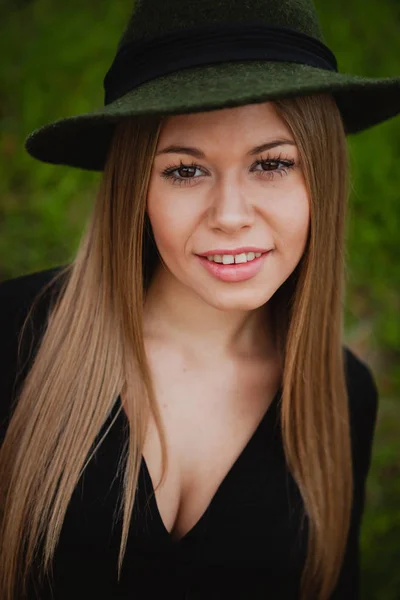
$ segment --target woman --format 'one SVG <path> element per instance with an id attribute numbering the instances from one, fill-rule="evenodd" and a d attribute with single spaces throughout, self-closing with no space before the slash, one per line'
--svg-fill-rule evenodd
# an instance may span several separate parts
<path id="1" fill-rule="evenodd" d="M 42 161 L 104 171 L 95 205 L 79 248 L 69 264 L 9 280 L 0 285 L 2 367 L 0 371 L 2 442 L 0 457 L 1 504 L 0 598 L 38 598 L 204 598 L 357 599 L 359 591 L 359 538 L 378 402 L 377 386 L 370 368 L 343 344 L 344 244 L 348 170 L 346 137 L 400 113 L 400 79 L 368 79 L 339 73 L 333 53 L 324 45 L 313 6 L 306 0 L 281 2 L 234 0 L 193 2 L 185 12 L 175 0 L 141 1 L 133 13 L 105 82 L 105 107 L 92 113 L 64 119 L 36 130 L 27 140 L 27 151 Z"/>

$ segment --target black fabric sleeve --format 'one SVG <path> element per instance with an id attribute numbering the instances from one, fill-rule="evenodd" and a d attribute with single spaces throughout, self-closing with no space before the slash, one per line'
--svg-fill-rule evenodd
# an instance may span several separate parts
<path id="1" fill-rule="evenodd" d="M 18 336 L 24 320 L 22 307 L 17 301 L 14 294 L 14 285 L 10 285 L 9 281 L 0 283 L 0 447 L 5 437 L 7 428 L 13 412 L 13 403 L 17 385 L 16 376 L 18 344 Z"/>
<path id="2" fill-rule="evenodd" d="M 36 298 L 41 290 L 63 266 L 58 266 L 54 268 L 13 278 L 0 283 L 0 447 L 2 444 L 13 413 L 15 400 L 20 386 L 25 378 L 35 353 L 37 344 L 44 330 L 47 312 L 52 291 L 58 288 L 52 288 L 47 292 L 36 302 Z M 21 330 L 30 309 L 35 301 L 34 307 L 25 328 L 18 361 L 18 347 Z"/>
<path id="3" fill-rule="evenodd" d="M 347 349 L 347 367 L 350 407 L 354 481 L 354 497 L 351 522 L 346 550 L 338 582 L 330 600 L 360 600 L 360 534 L 365 503 L 367 480 L 370 468 L 378 408 L 378 390 L 374 376 L 369 366 Z"/>

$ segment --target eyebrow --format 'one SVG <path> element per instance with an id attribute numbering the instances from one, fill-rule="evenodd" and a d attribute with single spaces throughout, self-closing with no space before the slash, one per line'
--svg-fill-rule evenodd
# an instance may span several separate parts
<path id="1" fill-rule="evenodd" d="M 156 156 L 163 154 L 178 153 L 188 154 L 197 158 L 206 158 L 204 152 L 199 149 L 194 147 L 186 146 L 170 145 L 156 153 Z M 278 139 L 268 142 L 264 143 L 253 148 L 246 154 L 251 156 L 276 147 L 284 145 L 290 145 L 294 146 L 297 145 L 293 141 L 286 139 Z"/>

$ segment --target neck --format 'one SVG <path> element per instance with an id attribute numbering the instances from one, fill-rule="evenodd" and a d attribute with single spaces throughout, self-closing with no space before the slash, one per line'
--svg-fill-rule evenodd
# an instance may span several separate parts
<path id="1" fill-rule="evenodd" d="M 268 303 L 254 310 L 221 310 L 208 304 L 191 290 L 183 285 L 165 269 L 159 268 L 154 275 L 146 295 L 144 314 L 144 336 L 150 338 L 170 342 L 184 351 L 201 358 L 208 359 L 229 360 L 242 358 L 270 358 L 274 353 L 270 322 L 270 313 Z"/>

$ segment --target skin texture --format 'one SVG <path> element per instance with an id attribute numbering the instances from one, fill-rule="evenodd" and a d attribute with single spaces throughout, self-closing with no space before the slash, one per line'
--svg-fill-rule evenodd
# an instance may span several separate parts
<path id="1" fill-rule="evenodd" d="M 185 352 L 195 353 L 197 358 L 206 357 L 219 360 L 252 355 L 258 356 L 272 351 L 268 334 L 268 301 L 294 270 L 303 255 L 309 230 L 309 200 L 296 145 L 283 145 L 251 155 L 247 153 L 254 147 L 276 139 L 294 141 L 293 136 L 271 102 L 193 114 L 175 115 L 167 118 L 162 128 L 153 165 L 147 201 L 147 210 L 158 249 L 162 259 L 151 283 L 145 306 L 145 334 L 172 341 Z M 255 246 L 266 250 L 272 249 L 260 272 L 250 279 L 242 282 L 225 282 L 216 278 L 204 268 L 195 255 L 217 248 L 233 249 L 242 246 Z M 200 158 L 183 153 L 157 154 L 170 145 L 197 147 L 206 157 Z M 174 166 L 173 175 L 189 183 L 180 185 L 162 176 L 163 170 Z M 282 162 L 256 164 L 256 160 L 273 161 L 295 161 L 295 167 L 285 170 Z"/>

